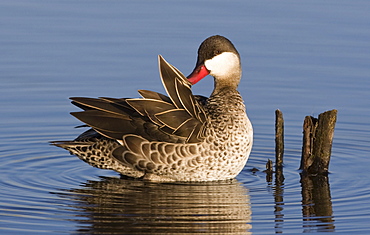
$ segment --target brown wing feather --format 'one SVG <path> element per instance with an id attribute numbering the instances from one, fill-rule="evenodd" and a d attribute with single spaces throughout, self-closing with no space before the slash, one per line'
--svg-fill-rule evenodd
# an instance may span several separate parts
<path id="1" fill-rule="evenodd" d="M 163 95 L 163 94 L 152 91 L 146 90 L 138 90 L 139 93 L 143 98 L 148 99 L 153 99 L 160 100 L 164 101 L 168 103 L 172 103 L 171 99 L 167 96 Z"/>
<path id="2" fill-rule="evenodd" d="M 132 133 L 136 131 L 136 127 L 131 124 L 132 119 L 128 116 L 118 115 L 98 110 L 88 110 L 81 112 L 76 112 L 70 113 L 75 117 L 85 123 L 99 132 L 105 136 L 116 139 L 122 139 L 124 133 Z"/>
<path id="3" fill-rule="evenodd" d="M 178 128 L 181 125 L 188 119 L 192 117 L 186 112 L 185 113 L 183 109 L 173 109 L 171 110 L 167 110 L 163 112 L 156 114 L 155 117 L 160 121 L 170 128 L 174 130 Z"/>
<path id="4" fill-rule="evenodd" d="M 72 97 L 72 103 L 86 111 L 73 113 L 71 114 L 106 137 L 116 139 L 122 140 L 123 136 L 130 134 L 136 134 L 150 141 L 159 141 L 175 143 L 182 143 L 189 141 L 192 143 L 201 141 L 203 135 L 199 132 L 203 130 L 205 119 L 204 111 L 202 105 L 192 93 L 190 84 L 182 73 L 159 56 L 159 64 L 162 81 L 169 97 L 162 94 L 150 91 L 144 90 L 139 91 L 143 98 L 141 99 L 119 99 L 104 97 L 96 99 L 92 98 Z"/>
<path id="5" fill-rule="evenodd" d="M 149 116 L 147 115 L 153 116 L 158 113 L 160 113 L 167 110 L 175 109 L 175 107 L 173 104 L 165 102 L 161 100 L 147 99 L 127 99 L 127 103 L 139 113 L 143 116 Z"/>
<path id="6" fill-rule="evenodd" d="M 201 141 L 201 135 L 197 131 L 203 130 L 203 128 L 199 128 L 196 126 L 202 126 L 206 122 L 205 113 L 201 103 L 197 101 L 191 91 L 191 84 L 183 74 L 173 66 L 164 60 L 162 56 L 159 56 L 159 62 L 160 72 L 163 84 L 167 93 L 174 104 L 178 109 L 184 109 L 184 114 L 186 113 L 194 118 L 190 121 L 182 122 L 181 124 L 173 134 L 186 137 L 188 140 L 191 139 L 196 142 Z M 192 135 L 192 138 L 189 136 Z"/>
<path id="7" fill-rule="evenodd" d="M 189 140 L 189 138 L 192 134 L 193 135 L 197 136 L 195 132 L 194 134 L 194 130 L 197 125 L 200 125 L 199 121 L 193 118 L 189 118 L 191 119 L 188 119 L 179 126 L 173 133 L 173 134 L 181 136 L 187 136 L 187 140 Z M 199 142 L 199 140 L 195 141 L 195 142 Z M 194 141 L 194 139 L 192 140 Z"/>
<path id="8" fill-rule="evenodd" d="M 72 97 L 69 99 L 73 100 L 74 104 L 79 104 L 94 110 L 101 110 L 101 111 L 114 114 L 119 115 L 127 116 L 127 111 L 131 108 L 128 106 L 121 106 L 113 105 L 113 103 L 109 101 L 102 99 L 91 98 L 79 97 Z"/>

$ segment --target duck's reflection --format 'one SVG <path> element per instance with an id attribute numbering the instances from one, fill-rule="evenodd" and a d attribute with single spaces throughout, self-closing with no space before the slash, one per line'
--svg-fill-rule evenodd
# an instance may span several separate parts
<path id="1" fill-rule="evenodd" d="M 174 233 L 181 234 L 203 233 L 234 234 L 249 234 L 251 218 L 250 202 L 247 189 L 236 180 L 224 182 L 191 184 L 161 184 L 129 179 L 104 178 L 100 181 L 88 181 L 82 188 L 69 190 L 61 196 L 72 199 L 75 210 L 75 221 L 79 223 L 77 233 L 94 233 L 99 234 L 106 233 L 139 234 L 147 233 L 156 234 L 170 234 Z"/>

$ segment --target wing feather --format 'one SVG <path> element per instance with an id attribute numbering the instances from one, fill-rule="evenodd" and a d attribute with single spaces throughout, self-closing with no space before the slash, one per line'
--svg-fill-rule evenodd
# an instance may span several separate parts
<path id="1" fill-rule="evenodd" d="M 146 90 L 138 90 L 139 93 L 143 98 L 147 99 L 151 99 L 160 100 L 164 101 L 168 103 L 172 103 L 171 99 L 167 96 L 163 95 L 163 94 L 152 91 Z"/>
<path id="2" fill-rule="evenodd" d="M 189 114 L 182 109 L 173 109 L 171 110 L 167 110 L 163 112 L 159 113 L 155 115 L 158 120 L 162 122 L 162 123 L 170 128 L 175 130 L 176 129 L 184 122 L 191 117 Z"/>
<path id="3" fill-rule="evenodd" d="M 132 99 L 122 98 L 118 99 L 105 97 L 97 98 L 71 97 L 72 103 L 86 111 L 70 113 L 74 116 L 94 129 L 101 134 L 109 138 L 122 140 L 123 136 L 133 134 L 140 136 L 149 141 L 156 141 L 174 143 L 180 143 L 189 142 L 193 143 L 201 141 L 203 136 L 204 125 L 206 121 L 206 117 L 203 107 L 205 101 L 204 97 L 200 98 L 193 95 L 191 91 L 191 85 L 183 74 L 173 66 L 168 63 L 159 55 L 159 65 L 160 73 L 163 84 L 168 96 L 156 92 L 145 90 L 139 90 L 140 95 L 144 98 L 138 98 Z"/>
<path id="4" fill-rule="evenodd" d="M 175 106 L 172 104 L 164 101 L 152 99 L 127 99 L 126 102 L 139 113 L 143 116 L 144 116 L 149 113 L 154 115 L 154 114 L 162 112 L 171 109 L 175 109 Z"/>
<path id="5" fill-rule="evenodd" d="M 168 63 L 162 56 L 159 56 L 159 63 L 160 73 L 163 85 L 169 97 L 177 109 L 183 109 L 194 118 L 189 121 L 183 122 L 180 127 L 175 128 L 179 131 L 175 131 L 174 134 L 184 136 L 195 141 L 200 141 L 200 135 L 196 132 L 204 129 L 196 126 L 202 126 L 206 121 L 206 116 L 203 107 L 202 102 L 199 102 L 197 97 L 194 96 L 191 91 L 191 84 L 183 74 L 173 66 Z M 192 138 L 190 138 L 190 133 L 194 133 Z M 194 127 L 193 131 L 189 131 Z"/>

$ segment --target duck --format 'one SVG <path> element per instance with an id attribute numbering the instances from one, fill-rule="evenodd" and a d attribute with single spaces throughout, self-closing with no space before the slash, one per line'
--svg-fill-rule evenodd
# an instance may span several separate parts
<path id="1" fill-rule="evenodd" d="M 252 125 L 247 115 L 245 105 L 241 95 L 237 90 L 242 74 L 240 55 L 231 41 L 224 36 L 216 35 L 204 40 L 199 47 L 196 66 L 187 78 L 177 68 L 170 64 L 160 55 L 158 56 L 160 77 L 167 95 L 147 90 L 139 90 L 140 98 L 113 98 L 103 97 L 97 98 L 75 97 L 70 98 L 73 104 L 83 110 L 70 113 L 90 128 L 72 141 L 52 141 L 51 144 L 65 149 L 90 165 L 94 167 L 116 171 L 123 176 L 158 182 L 190 182 L 221 181 L 235 178 L 245 166 L 249 157 L 253 143 L 253 130 Z M 212 76 L 214 80 L 214 90 L 208 98 L 200 95 L 193 95 L 191 87 L 208 75 Z"/>

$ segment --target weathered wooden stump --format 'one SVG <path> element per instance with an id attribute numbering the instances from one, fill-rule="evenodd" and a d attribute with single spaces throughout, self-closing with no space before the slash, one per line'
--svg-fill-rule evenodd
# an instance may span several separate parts
<path id="1" fill-rule="evenodd" d="M 266 164 L 266 170 L 264 171 L 266 174 L 266 182 L 270 182 L 268 183 L 272 182 L 272 176 L 274 171 L 273 170 L 273 163 L 269 158 Z"/>
<path id="2" fill-rule="evenodd" d="M 283 165 L 284 144 L 284 121 L 282 112 L 278 109 L 275 112 L 275 160 L 276 158 L 275 165 L 277 167 L 282 167 Z"/>
<path id="3" fill-rule="evenodd" d="M 304 173 L 311 174 L 327 174 L 330 160 L 333 137 L 337 114 L 337 110 L 333 110 L 322 113 L 317 118 L 310 116 L 306 116 L 304 121 L 303 128 L 303 141 L 302 154 L 300 168 Z"/>
<path id="4" fill-rule="evenodd" d="M 275 182 L 277 186 L 282 185 L 284 181 L 283 169 L 283 165 L 284 145 L 284 123 L 283 114 L 278 108 L 275 112 Z"/>

